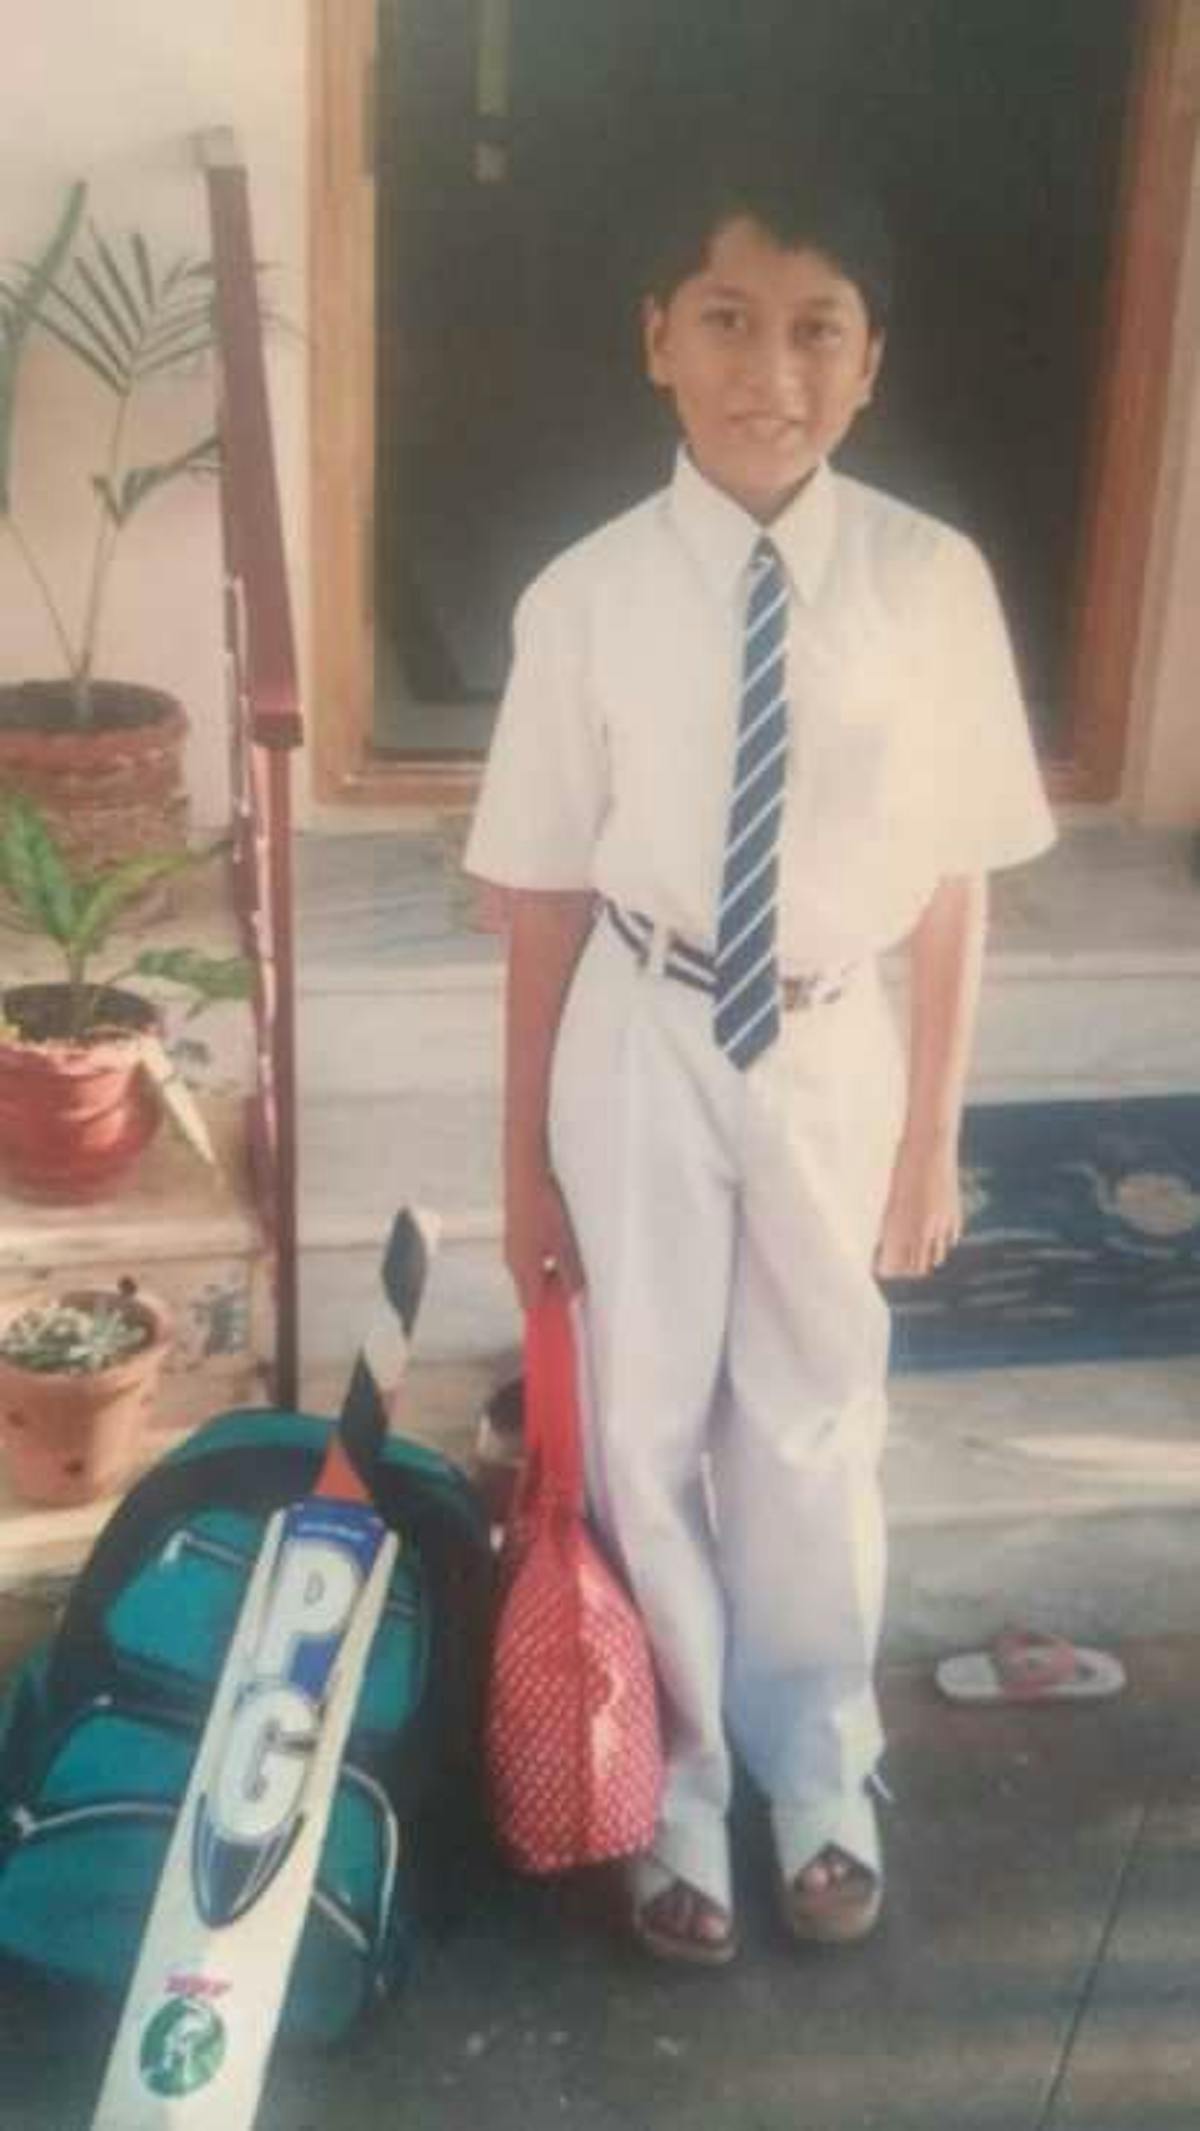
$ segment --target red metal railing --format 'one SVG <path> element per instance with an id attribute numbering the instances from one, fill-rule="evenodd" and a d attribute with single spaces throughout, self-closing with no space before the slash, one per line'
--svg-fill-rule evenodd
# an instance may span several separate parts
<path id="1" fill-rule="evenodd" d="M 224 626 L 229 683 L 235 903 L 246 952 L 253 962 L 258 1084 L 251 1102 L 250 1159 L 253 1194 L 272 1255 L 275 1298 L 274 1400 L 293 1407 L 298 1389 L 298 1315 L 294 936 L 290 796 L 290 753 L 302 740 L 294 641 L 265 372 L 258 275 L 254 257 L 247 177 L 234 135 L 222 130 L 201 136 L 198 146 L 208 192 L 218 345 L 218 428 L 221 441 L 221 509 L 225 572 Z"/>

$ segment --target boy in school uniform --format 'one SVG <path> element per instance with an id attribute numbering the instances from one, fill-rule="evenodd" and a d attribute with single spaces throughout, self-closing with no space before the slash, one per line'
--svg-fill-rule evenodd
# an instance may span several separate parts
<path id="1" fill-rule="evenodd" d="M 510 892 L 505 1149 L 507 1262 L 526 1306 L 552 1276 L 578 1291 L 590 1410 L 585 1444 L 592 1511 L 627 1573 L 654 1651 L 667 1726 L 668 1778 L 655 1845 L 632 1869 L 633 1930 L 650 1952 L 683 1962 L 724 1963 L 737 1943 L 727 1828 L 733 1748 L 769 1802 L 784 1922 L 801 1941 L 846 1942 L 869 1932 L 881 1907 L 882 1869 L 871 1782 L 882 1741 L 872 1681 L 882 1602 L 885 1550 L 877 1470 L 885 1419 L 887 1317 L 876 1276 L 923 1274 L 940 1263 L 961 1232 L 957 1144 L 985 928 L 985 871 L 1031 857 L 1052 839 L 1005 630 L 987 568 L 965 536 L 829 467 L 879 374 L 889 293 L 888 240 L 872 204 L 828 164 L 792 167 L 750 159 L 702 174 L 663 235 L 642 308 L 647 371 L 674 404 L 683 439 L 669 486 L 566 550 L 528 588 L 516 612 L 514 662 L 468 847 L 467 871 Z M 906 1061 L 880 991 L 878 954 L 907 941 L 912 1009 Z"/>

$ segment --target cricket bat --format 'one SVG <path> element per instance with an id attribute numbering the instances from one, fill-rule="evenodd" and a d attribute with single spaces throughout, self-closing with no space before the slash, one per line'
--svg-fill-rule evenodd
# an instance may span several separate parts
<path id="1" fill-rule="evenodd" d="M 386 1600 L 399 1542 L 372 1507 L 371 1476 L 387 1423 L 386 1400 L 402 1375 L 436 1234 L 431 1217 L 404 1210 L 395 1222 L 382 1267 L 384 1301 L 358 1356 L 341 1415 L 312 1494 L 272 1515 L 246 1592 L 168 1851 L 93 2119 L 93 2131 L 251 2131 L 313 1887 L 344 1751 L 370 1649 Z"/>

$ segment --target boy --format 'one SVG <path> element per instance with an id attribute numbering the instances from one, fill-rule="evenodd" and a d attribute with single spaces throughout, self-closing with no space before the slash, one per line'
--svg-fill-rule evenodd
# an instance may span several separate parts
<path id="1" fill-rule="evenodd" d="M 507 1260 L 524 1305 L 555 1275 L 580 1290 L 593 1409 L 586 1444 L 591 1508 L 626 1571 L 654 1649 L 667 1724 L 668 1780 L 654 1849 L 632 1871 L 634 1933 L 657 1956 L 716 1965 L 736 1949 L 727 1831 L 732 1743 L 769 1802 L 784 1922 L 801 1941 L 848 1941 L 869 1932 L 880 1910 L 882 1871 L 870 1781 L 882 1741 L 871 1682 L 882 1600 L 884 1540 L 876 1471 L 884 1423 L 887 1317 L 874 1275 L 920 1275 L 941 1262 L 961 1231 L 956 1149 L 984 933 L 984 869 L 1030 857 L 1052 840 L 999 608 L 984 564 L 965 537 L 831 470 L 827 461 L 871 396 L 881 363 L 889 283 L 886 237 L 871 205 L 826 166 L 799 171 L 751 159 L 697 183 L 661 246 L 642 309 L 647 373 L 673 403 L 684 438 L 670 486 L 558 556 L 521 599 L 511 675 L 466 859 L 470 873 L 512 891 L 505 1131 Z M 880 950 L 909 940 L 912 1012 L 907 1081 L 875 967 Z"/>

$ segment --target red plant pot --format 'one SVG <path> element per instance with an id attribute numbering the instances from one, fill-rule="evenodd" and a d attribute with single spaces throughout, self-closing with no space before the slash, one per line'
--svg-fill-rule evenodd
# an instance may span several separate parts
<path id="1" fill-rule="evenodd" d="M 145 1436 L 156 1403 L 161 1369 L 170 1343 L 171 1321 L 165 1305 L 149 1293 L 122 1300 L 124 1308 L 143 1321 L 150 1338 L 144 1347 L 107 1368 L 88 1374 L 29 1371 L 0 1354 L 0 1439 L 13 1491 L 25 1502 L 65 1507 L 92 1501 L 120 1489 L 141 1462 Z M 0 1331 L 26 1308 L 46 1300 L 44 1295 L 34 1294 L 11 1301 L 0 1310 Z M 62 1300 L 86 1304 L 96 1299 L 97 1290 L 82 1290 L 66 1294 Z"/>
<path id="2" fill-rule="evenodd" d="M 132 1164 L 154 1136 L 162 1117 L 159 1099 L 140 1061 L 142 1037 L 157 1030 L 158 1017 L 152 1004 L 132 993 L 107 989 L 100 1000 L 109 1029 L 93 1040 L 0 1038 L 0 1161 L 8 1187 L 20 1196 L 75 1204 L 102 1197 Z M 65 994 L 65 986 L 21 986 L 3 994 L 3 1018 L 20 1029 L 52 995 Z"/>

